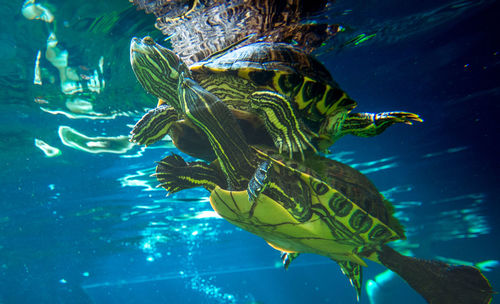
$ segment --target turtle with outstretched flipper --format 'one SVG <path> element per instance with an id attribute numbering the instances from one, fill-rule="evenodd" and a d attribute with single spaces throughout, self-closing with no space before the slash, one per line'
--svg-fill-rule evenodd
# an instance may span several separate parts
<path id="1" fill-rule="evenodd" d="M 202 186 L 210 191 L 210 202 L 216 212 L 231 223 L 263 238 L 274 248 L 281 251 L 285 267 L 301 253 L 313 253 L 329 257 L 340 265 L 342 272 L 349 278 L 359 297 L 362 284 L 362 266 L 366 266 L 364 259 L 372 260 L 385 266 L 397 273 L 404 279 L 430 303 L 489 303 L 492 297 L 492 289 L 487 279 L 475 268 L 467 266 L 452 266 L 443 262 L 427 261 L 402 255 L 385 244 L 405 237 L 403 228 L 393 214 L 393 207 L 364 175 L 351 167 L 309 152 L 304 161 L 298 162 L 278 153 L 275 148 L 266 148 L 248 145 L 231 112 L 225 103 L 190 79 L 185 78 L 181 74 L 178 92 L 181 105 L 189 119 L 205 133 L 218 158 L 213 162 L 186 162 L 178 155 L 171 155 L 159 162 L 155 174 L 161 186 L 171 193 L 194 187 Z"/>
<path id="2" fill-rule="evenodd" d="M 159 140 L 171 131 L 172 124 L 181 129 L 186 128 L 185 114 L 182 108 L 177 91 L 180 75 L 184 74 L 221 99 L 229 108 L 240 123 L 251 124 L 254 131 L 256 125 L 261 126 L 273 142 L 280 152 L 300 153 L 302 157 L 305 150 L 324 150 L 341 137 L 347 134 L 365 137 L 378 135 L 394 123 L 410 124 L 423 121 L 418 115 L 406 112 L 360 113 L 350 113 L 357 104 L 338 85 L 324 66 L 312 56 L 289 44 L 260 42 L 239 47 L 235 45 L 228 48 L 188 67 L 182 61 L 175 53 L 157 43 L 150 36 L 142 39 L 132 38 L 130 49 L 131 64 L 136 77 L 147 92 L 159 98 L 158 106 L 146 114 L 136 125 L 132 131 L 131 140 L 139 144 L 149 145 Z M 197 157 L 198 147 L 189 150 L 190 145 L 184 144 L 184 151 Z"/>

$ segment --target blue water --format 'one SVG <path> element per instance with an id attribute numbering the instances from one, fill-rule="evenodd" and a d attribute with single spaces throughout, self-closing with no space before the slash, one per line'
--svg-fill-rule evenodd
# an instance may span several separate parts
<path id="1" fill-rule="evenodd" d="M 129 40 L 135 36 L 162 37 L 154 27 L 154 18 L 135 9 L 128 1 L 58 1 L 40 2 L 55 15 L 52 23 L 25 19 L 21 13 L 22 1 L 3 1 L 0 16 L 0 154 L 2 161 L 0 180 L 0 303 L 355 303 L 355 292 L 337 266 L 324 256 L 302 255 L 286 272 L 280 265 L 279 254 L 261 239 L 237 228 L 214 215 L 202 188 L 167 197 L 150 175 L 157 161 L 175 150 L 168 141 L 145 149 L 125 146 L 126 140 L 106 141 L 108 137 L 126 136 L 145 111 L 155 105 L 153 97 L 146 95 L 132 73 L 128 56 Z M 421 258 L 434 259 L 455 259 L 468 263 L 500 260 L 499 224 L 500 208 L 498 123 L 500 78 L 500 44 L 497 18 L 500 13 L 499 2 L 477 1 L 336 1 L 324 17 L 345 27 L 346 31 L 320 49 L 318 57 L 328 68 L 336 80 L 359 105 L 357 110 L 371 112 L 402 110 L 419 113 L 426 122 L 412 126 L 395 126 L 376 138 L 343 138 L 332 147 L 332 156 L 364 172 L 395 205 L 400 219 L 407 229 L 408 243 L 394 245 Z M 59 50 L 68 50 L 68 63 L 81 77 L 88 78 L 97 73 L 101 91 L 97 93 L 84 84 L 82 91 L 72 95 L 61 93 L 59 72 L 45 57 L 49 32 L 56 32 Z M 377 301 L 370 302 L 365 286 L 360 303 L 426 303 L 398 277 L 380 285 Z M 93 138 L 87 148 L 109 150 L 93 154 L 65 143 L 60 134 L 61 126 Z M 71 112 L 66 104 L 74 102 L 76 97 L 89 101 L 94 109 L 83 114 Z M 500 269 L 492 262 L 484 272 L 496 291 L 500 285 Z M 370 262 L 364 276 L 365 283 L 384 271 L 383 267 Z M 33 84 L 37 50 L 41 50 L 40 68 L 43 85 Z M 35 145 L 35 138 L 60 151 L 53 156 Z M 362 34 L 375 36 L 358 44 L 347 41 Z M 124 153 L 108 153 L 122 148 Z M 102 55 L 102 72 L 98 65 Z"/>

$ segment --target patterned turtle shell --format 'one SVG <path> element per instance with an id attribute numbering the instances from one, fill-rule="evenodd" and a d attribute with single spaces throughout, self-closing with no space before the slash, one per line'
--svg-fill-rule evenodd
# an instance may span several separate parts
<path id="1" fill-rule="evenodd" d="M 334 115 L 340 112 L 348 112 L 355 108 L 357 104 L 354 100 L 350 99 L 334 80 L 325 66 L 312 56 L 291 45 L 280 43 L 261 42 L 248 45 L 235 49 L 215 54 L 200 62 L 193 64 L 189 68 L 197 80 L 202 82 L 208 72 L 219 74 L 229 72 L 260 86 L 267 87 L 279 93 L 292 98 L 298 110 L 305 119 L 312 121 L 320 121 L 326 116 Z M 207 89 L 218 96 L 217 90 Z M 206 88 L 210 86 L 202 85 Z"/>
<path id="2" fill-rule="evenodd" d="M 269 158 L 273 166 L 273 174 L 277 174 L 281 178 L 271 180 L 255 202 L 249 202 L 247 191 L 231 191 L 219 188 L 213 190 L 211 196 L 212 206 L 220 215 L 239 227 L 263 237 L 273 247 L 286 252 L 310 252 L 330 257 L 338 261 L 347 260 L 362 265 L 366 265 L 358 255 L 366 257 L 375 246 L 392 241 L 405 238 L 403 227 L 393 215 L 393 207 L 380 193 L 367 177 L 349 166 L 330 159 L 312 156 L 304 163 L 286 163 L 273 158 L 276 154 Z M 259 150 L 255 150 L 264 158 L 269 157 Z"/>

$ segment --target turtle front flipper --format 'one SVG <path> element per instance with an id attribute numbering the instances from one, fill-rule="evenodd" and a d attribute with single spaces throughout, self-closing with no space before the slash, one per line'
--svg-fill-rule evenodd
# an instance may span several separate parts
<path id="1" fill-rule="evenodd" d="M 343 122 L 339 131 L 335 136 L 337 139 L 347 134 L 363 137 L 372 137 L 380 134 L 390 126 L 397 123 L 403 123 L 411 126 L 415 122 L 423 122 L 423 120 L 416 114 L 408 112 L 382 112 L 377 114 L 371 113 L 349 113 Z"/>
<path id="2" fill-rule="evenodd" d="M 170 193 L 174 193 L 183 190 L 202 186 L 210 190 L 214 189 L 217 186 L 221 187 L 226 185 L 226 180 L 223 173 L 216 166 L 207 164 L 207 163 L 198 161 L 196 162 L 187 162 L 180 156 L 176 154 L 171 155 L 166 157 L 158 163 L 155 175 L 160 183 L 159 187 L 163 187 Z"/>
<path id="3" fill-rule="evenodd" d="M 383 245 L 381 249 L 377 254 L 378 261 L 382 264 L 398 274 L 414 289 L 425 298 L 428 303 L 451 304 L 467 304 L 471 303 L 480 304 L 487 304 L 491 302 L 493 291 L 491 285 L 478 269 L 468 266 L 453 266 L 443 262 L 435 261 L 428 261 L 402 255 L 386 245 Z"/>
<path id="4" fill-rule="evenodd" d="M 296 110 L 292 107 L 293 103 L 286 97 L 275 92 L 267 91 L 257 91 L 252 94 L 249 99 L 251 107 L 256 111 L 258 116 L 263 120 L 267 130 L 274 142 L 280 153 L 287 150 L 291 159 L 293 154 L 297 152 L 301 154 L 302 159 L 304 159 L 304 151 L 310 149 L 317 153 L 316 147 L 311 142 L 313 137 L 318 137 L 318 135 L 308 129 L 296 115 Z"/>
<path id="5" fill-rule="evenodd" d="M 162 139 L 169 132 L 171 125 L 179 119 L 176 111 L 173 107 L 163 104 L 149 111 L 138 121 L 131 132 L 131 137 L 130 141 L 141 145 L 143 144 L 147 146 L 152 144 Z"/>

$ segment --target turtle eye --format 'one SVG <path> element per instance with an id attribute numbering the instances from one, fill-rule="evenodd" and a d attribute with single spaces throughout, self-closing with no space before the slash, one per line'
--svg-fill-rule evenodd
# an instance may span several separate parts
<path id="1" fill-rule="evenodd" d="M 147 44 L 148 45 L 154 45 L 155 43 L 155 41 L 149 36 L 147 36 L 142 39 L 143 43 Z"/>

